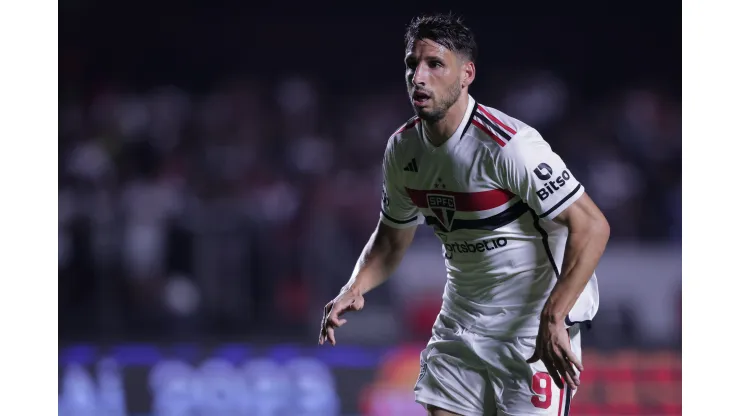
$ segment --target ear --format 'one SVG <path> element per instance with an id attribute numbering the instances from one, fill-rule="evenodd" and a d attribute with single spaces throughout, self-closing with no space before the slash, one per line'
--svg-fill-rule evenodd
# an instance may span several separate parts
<path id="1" fill-rule="evenodd" d="M 476 74 L 476 70 L 474 62 L 470 61 L 466 61 L 463 65 L 462 70 L 462 75 L 461 79 L 462 83 L 462 88 L 470 86 L 474 80 Z"/>

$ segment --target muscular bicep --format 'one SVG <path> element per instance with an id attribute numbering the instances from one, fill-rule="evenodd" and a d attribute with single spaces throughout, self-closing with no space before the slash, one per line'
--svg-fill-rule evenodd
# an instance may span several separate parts
<path id="1" fill-rule="evenodd" d="M 564 210 L 554 217 L 554 221 L 563 225 L 567 226 L 570 232 L 599 231 L 609 232 L 609 226 L 607 221 L 601 210 L 600 210 L 586 192 L 579 197 Z"/>
<path id="2" fill-rule="evenodd" d="M 373 270 L 381 273 L 383 282 L 392 273 L 401 261 L 412 241 L 416 230 L 416 226 L 401 228 L 389 226 L 380 220 L 376 228 L 372 234 L 355 269 L 355 274 L 360 274 L 363 270 L 372 272 Z M 368 288 L 363 289 L 363 293 L 375 286 L 376 285 L 372 285 Z"/>
<path id="3" fill-rule="evenodd" d="M 388 225 L 381 220 L 378 223 L 376 230 L 376 241 L 385 246 L 391 251 L 402 256 L 413 241 L 417 227 L 416 225 L 403 228 L 397 228 Z"/>

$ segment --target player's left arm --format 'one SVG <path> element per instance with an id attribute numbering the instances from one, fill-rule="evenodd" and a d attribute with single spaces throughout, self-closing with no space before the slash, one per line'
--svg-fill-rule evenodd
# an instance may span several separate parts
<path id="1" fill-rule="evenodd" d="M 564 325 L 567 315 L 571 310 L 592 276 L 604 251 L 610 235 L 610 227 L 604 215 L 585 192 L 581 196 L 555 217 L 554 221 L 565 225 L 569 229 L 560 276 L 551 293 L 543 309 L 541 316 L 542 321 L 558 325 Z"/>
<path id="2" fill-rule="evenodd" d="M 543 317 L 550 321 L 564 323 L 568 314 L 593 274 L 604 250 L 610 233 L 608 222 L 600 210 L 586 193 L 582 185 L 568 168 L 562 159 L 540 135 L 535 129 L 528 128 L 516 134 L 502 149 L 494 163 L 498 170 L 498 176 L 505 187 L 522 198 L 538 218 L 552 220 L 566 226 L 569 230 L 563 262 L 558 280 L 542 313 Z"/>
<path id="3" fill-rule="evenodd" d="M 543 308 L 535 353 L 528 361 L 535 362 L 541 359 L 558 386 L 562 388 L 562 379 L 574 389 L 579 383 L 574 366 L 582 372 L 582 366 L 570 349 L 570 341 L 566 328 L 566 318 L 588 283 L 604 251 L 610 232 L 607 220 L 563 161 L 536 130 L 529 128 L 518 133 L 503 147 L 494 161 L 498 176 L 504 186 L 522 198 L 532 210 L 535 216 L 563 224 L 569 229 L 560 276 Z"/>

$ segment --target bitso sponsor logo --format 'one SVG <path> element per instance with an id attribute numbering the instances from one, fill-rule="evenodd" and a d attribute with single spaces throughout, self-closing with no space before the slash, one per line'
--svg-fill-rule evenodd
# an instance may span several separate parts
<path id="1" fill-rule="evenodd" d="M 544 186 L 536 191 L 538 197 L 542 202 L 552 195 L 553 195 L 559 190 L 566 185 L 566 182 L 572 178 L 571 174 L 567 170 L 563 170 L 561 174 L 552 180 L 547 181 Z M 542 178 L 543 177 L 538 174 L 538 177 Z M 549 178 L 553 175 L 549 175 L 547 177 Z M 545 164 L 539 165 L 541 166 Z"/>
<path id="2" fill-rule="evenodd" d="M 534 171 L 535 175 L 540 179 L 542 180 L 546 180 L 550 178 L 552 174 L 553 170 L 552 169 L 548 164 L 544 163 L 540 163 L 536 169 Z"/>

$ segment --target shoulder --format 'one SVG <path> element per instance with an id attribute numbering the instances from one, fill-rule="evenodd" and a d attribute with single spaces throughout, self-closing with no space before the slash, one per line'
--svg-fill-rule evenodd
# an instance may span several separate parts
<path id="1" fill-rule="evenodd" d="M 485 146 L 494 151 L 506 147 L 517 135 L 531 128 L 523 122 L 507 114 L 492 107 L 477 103 L 473 113 L 471 123 L 473 136 L 477 139 Z"/>
<path id="2" fill-rule="evenodd" d="M 401 135 L 406 131 L 416 126 L 421 120 L 418 116 L 414 116 L 409 119 L 402 125 L 398 128 L 396 130 L 391 136 L 391 137 L 395 137 Z"/>
<path id="3" fill-rule="evenodd" d="M 513 153 L 517 152 L 531 144 L 542 142 L 546 144 L 543 138 L 537 130 L 529 125 L 497 109 L 481 104 L 477 104 L 473 117 L 472 124 L 474 128 L 473 136 L 484 146 L 494 154 L 507 153 Z"/>
<path id="4" fill-rule="evenodd" d="M 422 120 L 417 116 L 412 117 L 394 131 L 390 136 L 387 142 L 386 151 L 386 156 L 388 157 L 400 154 L 405 153 L 405 149 L 409 147 L 411 143 L 415 142 L 415 139 L 418 135 L 418 130 L 417 126 Z"/>
<path id="5" fill-rule="evenodd" d="M 526 123 L 495 108 L 479 103 L 477 103 L 475 110 L 476 117 L 491 129 L 496 131 L 503 130 L 508 136 L 514 136 L 520 131 L 530 128 Z"/>

